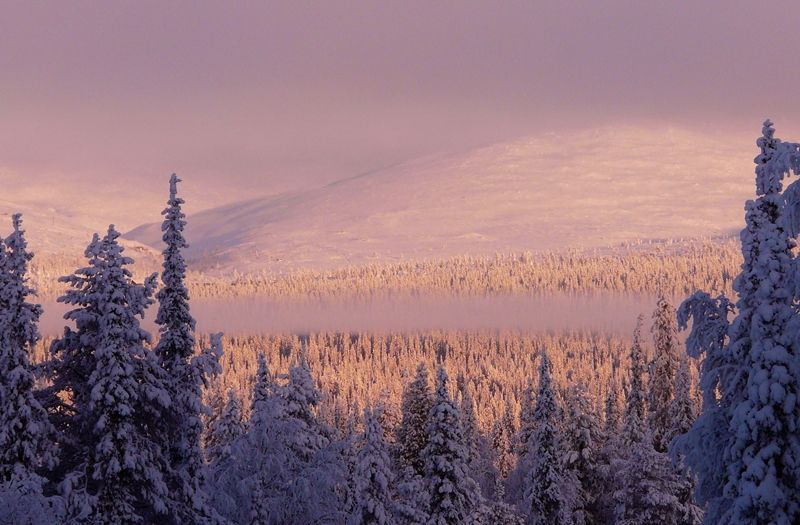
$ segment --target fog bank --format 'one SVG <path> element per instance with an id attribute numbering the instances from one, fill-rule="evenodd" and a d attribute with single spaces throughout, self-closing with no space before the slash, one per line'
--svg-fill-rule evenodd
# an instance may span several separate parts
<path id="1" fill-rule="evenodd" d="M 655 298 L 647 296 L 593 295 L 577 296 L 564 294 L 544 297 L 499 297 L 446 299 L 384 300 L 358 304 L 341 302 L 281 303 L 255 299 L 227 300 L 193 300 L 191 306 L 200 332 L 222 331 L 227 334 L 338 331 L 352 332 L 363 331 L 475 330 L 509 330 L 532 331 L 593 330 L 629 333 L 633 328 L 637 314 L 644 313 L 648 318 L 655 305 Z M 65 325 L 62 317 L 66 309 L 62 304 L 47 303 L 40 327 L 44 335 L 58 335 Z M 150 330 L 154 329 L 152 321 L 157 308 L 151 307 L 144 325 Z"/>

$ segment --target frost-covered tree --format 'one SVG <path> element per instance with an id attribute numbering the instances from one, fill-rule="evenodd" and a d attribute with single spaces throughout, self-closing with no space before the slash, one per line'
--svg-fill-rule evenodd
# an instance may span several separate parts
<path id="1" fill-rule="evenodd" d="M 687 477 L 680 473 L 665 454 L 657 452 L 649 441 L 635 442 L 631 448 L 630 456 L 618 472 L 616 481 L 614 519 L 615 525 L 698 525 L 702 518 L 702 511 L 693 501 L 693 486 Z"/>
<path id="2" fill-rule="evenodd" d="M 794 307 L 797 290 L 795 262 L 792 253 L 797 226 L 797 180 L 782 194 L 783 180 L 789 173 L 800 174 L 800 145 L 782 142 L 775 137 L 771 121 L 766 121 L 757 144 L 761 150 L 756 159 L 756 199 L 746 203 L 745 227 L 740 235 L 743 259 L 741 272 L 734 281 L 737 314 L 728 331 L 729 343 L 719 348 L 722 337 L 701 337 L 724 325 L 723 315 L 706 296 L 693 296 L 683 310 L 684 324 L 690 315 L 699 326 L 697 340 L 686 342 L 689 353 L 706 352 L 701 387 L 704 392 L 703 412 L 687 436 L 678 441 L 689 465 L 699 476 L 699 496 L 708 504 L 707 523 L 788 524 L 800 521 L 800 428 L 800 405 L 796 402 L 800 387 L 798 312 Z"/>
<path id="3" fill-rule="evenodd" d="M 210 428 L 206 443 L 207 449 L 206 451 L 210 462 L 214 462 L 231 455 L 233 443 L 245 433 L 245 429 L 243 421 L 241 401 L 233 389 L 228 391 L 227 400 L 221 413 L 213 422 Z"/>
<path id="4" fill-rule="evenodd" d="M 160 365 L 167 374 L 167 387 L 173 402 L 163 418 L 170 455 L 171 472 L 167 482 L 177 502 L 174 511 L 180 521 L 207 521 L 209 513 L 201 488 L 204 464 L 201 443 L 203 431 L 203 417 L 209 412 L 202 399 L 202 389 L 208 386 L 209 377 L 220 372 L 219 362 L 222 346 L 219 338 L 214 339 L 210 349 L 194 357 L 195 341 L 195 321 L 190 312 L 188 292 L 184 282 L 186 277 L 186 264 L 181 251 L 188 247 L 183 232 L 186 222 L 182 207 L 184 200 L 177 196 L 177 183 L 181 181 L 174 173 L 170 179 L 170 190 L 167 206 L 163 211 L 162 238 L 166 246 L 163 252 L 162 286 L 156 296 L 159 306 L 155 321 L 159 328 L 159 340 L 155 350 Z"/>
<path id="5" fill-rule="evenodd" d="M 303 353 L 286 375 L 270 379 L 270 385 L 264 385 L 270 374 L 262 373 L 254 388 L 268 394 L 256 404 L 247 432 L 230 444 L 230 453 L 215 458 L 209 467 L 208 492 L 212 498 L 215 509 L 223 516 L 234 522 L 248 522 L 254 509 L 253 490 L 260 490 L 258 513 L 270 524 L 343 523 L 352 513 L 352 499 L 348 485 L 353 475 L 348 469 L 350 456 L 349 441 L 332 439 L 333 432 L 316 418 L 316 408 L 321 396 L 316 387 Z"/>
<path id="6" fill-rule="evenodd" d="M 10 482 L 13 476 L 28 478 L 41 466 L 51 466 L 54 460 L 53 449 L 51 440 L 53 431 L 46 412 L 34 395 L 35 380 L 28 354 L 39 340 L 38 321 L 42 312 L 41 305 L 30 303 L 29 298 L 36 294 L 27 281 L 28 264 L 33 255 L 28 252 L 20 215 L 16 213 L 13 217 L 13 232 L 4 242 L 0 241 L 0 379 L 0 463 L 0 482 Z"/>
<path id="7" fill-rule="evenodd" d="M 422 453 L 428 442 L 427 422 L 432 403 L 432 396 L 428 379 L 428 371 L 424 363 L 419 363 L 414 380 L 408 384 L 403 393 L 401 408 L 402 418 L 397 434 L 397 447 L 398 457 L 401 467 L 411 466 L 418 475 L 424 474 L 425 468 Z"/>
<path id="8" fill-rule="evenodd" d="M 495 525 L 524 525 L 524 518 L 518 514 L 514 506 L 505 502 L 505 496 L 503 482 L 498 478 L 494 492 L 494 500 L 489 506 L 484 518 L 484 523 Z"/>
<path id="9" fill-rule="evenodd" d="M 383 430 L 380 425 L 376 411 L 365 409 L 364 414 L 364 432 L 361 446 L 357 455 L 355 474 L 355 488 L 356 510 L 353 521 L 354 525 L 385 525 L 393 522 L 391 512 L 394 507 L 390 490 L 390 486 L 392 479 L 391 464 L 387 445 L 384 439 Z"/>
<path id="10" fill-rule="evenodd" d="M 425 466 L 425 481 L 430 499 L 428 524 L 433 525 L 449 525 L 474 523 L 481 504 L 480 490 L 476 481 L 469 476 L 469 452 L 465 446 L 460 413 L 450 397 L 447 387 L 447 374 L 441 366 L 437 371 L 436 392 L 434 402 L 428 417 L 428 442 L 422 454 Z"/>
<path id="11" fill-rule="evenodd" d="M 723 295 L 713 298 L 704 292 L 697 292 L 682 303 L 678 311 L 678 321 L 681 329 L 686 329 L 692 319 L 692 328 L 686 340 L 687 353 L 690 357 L 703 359 L 699 386 L 702 391 L 702 412 L 695 421 L 688 433 L 676 437 L 670 449 L 675 460 L 682 455 L 686 462 L 698 475 L 697 497 L 701 504 L 709 503 L 708 523 L 723 502 L 721 497 L 726 475 L 724 464 L 726 452 L 730 442 L 730 410 L 733 397 L 738 396 L 737 391 L 728 391 L 725 396 L 720 395 L 724 388 L 740 375 L 739 366 L 732 363 L 730 354 L 727 350 L 726 339 L 729 328 L 728 315 L 732 310 L 731 302 Z"/>
<path id="12" fill-rule="evenodd" d="M 502 417 L 496 420 L 493 426 L 491 436 L 491 444 L 496 457 L 495 467 L 497 472 L 498 479 L 505 480 L 514 465 L 514 430 L 510 410 L 507 408 Z"/>
<path id="13" fill-rule="evenodd" d="M 251 407 L 251 420 L 258 419 L 258 415 L 264 410 L 271 397 L 273 380 L 272 375 L 267 364 L 266 359 L 263 353 L 259 353 L 257 357 L 257 369 L 253 391 Z"/>
<path id="14" fill-rule="evenodd" d="M 427 491 L 424 480 L 421 476 L 417 475 L 412 467 L 408 466 L 404 470 L 398 480 L 394 499 L 393 518 L 398 525 L 425 525 L 428 521 L 428 509 L 430 501 L 430 496 Z"/>
<path id="15" fill-rule="evenodd" d="M 746 205 L 747 226 L 741 237 L 744 257 L 743 272 L 734 283 L 734 288 L 740 295 L 737 305 L 738 315 L 731 328 L 730 351 L 745 371 L 743 396 L 732 408 L 731 429 L 733 434 L 727 466 L 728 478 L 723 494 L 733 502 L 722 516 L 722 522 L 748 524 L 774 523 L 787 524 L 800 522 L 800 405 L 797 401 L 800 391 L 800 346 L 797 313 L 792 307 L 794 295 L 792 252 L 795 242 L 789 235 L 782 213 L 785 198 L 780 194 L 783 177 L 792 171 L 800 175 L 800 145 L 779 142 L 775 137 L 771 122 L 767 121 L 758 144 L 762 152 L 756 159 L 757 198 Z M 749 266 L 748 258 L 755 258 Z"/>
<path id="16" fill-rule="evenodd" d="M 644 356 L 642 345 L 641 332 L 643 318 L 640 314 L 637 321 L 630 353 L 630 369 L 629 382 L 626 400 L 622 433 L 622 443 L 626 446 L 641 442 L 645 437 L 645 397 L 644 374 L 645 369 Z"/>
<path id="17" fill-rule="evenodd" d="M 595 523 L 599 498 L 604 489 L 606 459 L 603 448 L 605 439 L 599 418 L 590 401 L 584 384 L 579 383 L 568 388 L 566 398 L 566 414 L 563 431 L 563 463 L 574 474 L 579 484 L 574 510 L 575 522 L 579 524 Z"/>
<path id="18" fill-rule="evenodd" d="M 533 417 L 536 430 L 528 443 L 529 449 L 526 459 L 520 461 L 520 466 L 525 472 L 524 499 L 521 504 L 522 509 L 527 516 L 527 520 L 530 525 L 543 525 L 547 524 L 570 525 L 574 523 L 573 512 L 575 505 L 577 479 L 565 469 L 562 459 L 564 455 L 561 445 L 561 437 L 557 420 L 559 412 L 551 376 L 551 365 L 547 353 L 544 349 L 541 354 L 538 393 Z"/>
<path id="19" fill-rule="evenodd" d="M 606 434 L 613 438 L 618 433 L 622 419 L 619 406 L 620 402 L 619 388 L 616 380 L 612 379 L 610 386 L 607 391 L 604 406 L 604 429 Z"/>
<path id="20" fill-rule="evenodd" d="M 87 358 L 79 372 L 84 375 L 92 365 L 88 377 L 75 375 L 69 369 L 57 384 L 68 387 L 70 392 L 88 396 L 81 400 L 82 431 L 87 432 L 77 458 L 71 458 L 76 466 L 66 477 L 62 485 L 69 502 L 69 512 L 77 520 L 99 521 L 110 524 L 135 522 L 143 519 L 154 520 L 156 515 L 167 513 L 169 496 L 164 480 L 168 465 L 167 452 L 163 449 L 158 417 L 171 403 L 164 385 L 164 376 L 153 355 L 144 346 L 151 341 L 149 334 L 140 327 L 139 320 L 151 303 L 155 284 L 155 274 L 142 285 L 136 284 L 128 267 L 133 261 L 124 255 L 118 240 L 119 234 L 111 225 L 102 241 L 96 235 L 87 252 L 90 265 L 65 279 L 73 288 L 61 299 L 78 307 L 65 315 L 77 323 L 78 333 L 66 332 L 64 340 L 54 346 L 68 363 L 78 356 Z"/>
<path id="21" fill-rule="evenodd" d="M 690 364 L 688 356 L 685 354 L 680 357 L 680 362 L 676 377 L 675 393 L 670 406 L 670 418 L 671 425 L 666 435 L 666 443 L 669 444 L 677 437 L 688 433 L 692 426 L 696 418 L 696 405 L 692 393 L 692 379 L 690 371 Z"/>
<path id="22" fill-rule="evenodd" d="M 529 449 L 528 443 L 535 432 L 536 426 L 534 414 L 536 403 L 534 386 L 530 378 L 523 393 L 520 411 L 520 419 L 519 434 L 517 440 L 517 452 L 522 460 L 527 454 Z"/>
<path id="23" fill-rule="evenodd" d="M 669 444 L 667 433 L 672 426 L 670 418 L 672 401 L 674 395 L 675 381 L 678 365 L 678 352 L 677 329 L 675 311 L 671 304 L 661 295 L 658 299 L 656 308 L 653 314 L 653 323 L 651 329 L 654 345 L 654 356 L 650 365 L 647 422 L 653 437 L 656 450 L 664 452 Z"/>
<path id="24" fill-rule="evenodd" d="M 462 427 L 464 435 L 464 443 L 468 449 L 469 462 L 471 469 L 477 468 L 480 459 L 479 442 L 480 437 L 473 399 L 463 373 L 459 373 L 457 377 L 457 389 L 460 396 L 459 410 L 462 418 Z"/>

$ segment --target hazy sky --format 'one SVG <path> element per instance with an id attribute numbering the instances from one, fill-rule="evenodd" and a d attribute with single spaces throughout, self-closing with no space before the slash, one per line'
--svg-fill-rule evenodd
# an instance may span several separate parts
<path id="1" fill-rule="evenodd" d="M 771 116 L 782 130 L 800 130 L 800 106 L 797 102 L 800 2 L 606 1 L 580 2 L 504 1 L 292 1 L 282 2 L 0 1 L 0 167 L 32 180 L 138 177 L 146 190 L 172 170 L 200 182 L 221 181 L 240 191 L 270 192 L 316 184 L 439 151 L 461 149 L 526 135 L 607 124 L 664 121 L 691 128 L 755 134 L 763 116 Z"/>

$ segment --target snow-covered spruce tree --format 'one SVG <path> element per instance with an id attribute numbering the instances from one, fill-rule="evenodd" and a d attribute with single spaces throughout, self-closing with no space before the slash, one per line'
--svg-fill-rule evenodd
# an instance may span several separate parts
<path id="1" fill-rule="evenodd" d="M 617 473 L 616 488 L 614 492 L 614 524 L 619 525 L 698 525 L 702 518 L 702 511 L 693 502 L 693 486 L 689 479 L 674 467 L 668 456 L 655 450 L 648 439 L 633 444 L 628 458 Z"/>
<path id="2" fill-rule="evenodd" d="M 566 398 L 567 407 L 563 431 L 564 464 L 575 476 L 579 483 L 574 514 L 576 523 L 581 524 L 597 523 L 595 517 L 598 513 L 598 500 L 603 492 L 606 475 L 604 445 L 605 439 L 599 418 L 590 401 L 584 384 L 578 383 L 568 388 Z"/>
<path id="3" fill-rule="evenodd" d="M 417 368 L 415 378 L 405 389 L 402 396 L 401 412 L 402 416 L 400 426 L 397 433 L 397 453 L 400 467 L 411 466 L 418 475 L 423 475 L 425 470 L 422 450 L 426 447 L 428 438 L 427 429 L 427 420 L 432 404 L 432 397 L 428 379 L 428 371 L 424 363 L 420 363 Z"/>
<path id="4" fill-rule="evenodd" d="M 245 433 L 245 429 L 243 421 L 241 402 L 233 389 L 228 391 L 227 401 L 219 417 L 214 420 L 213 424 L 210 428 L 206 445 L 208 447 L 206 451 L 209 462 L 213 462 L 218 461 L 231 455 L 233 443 Z"/>
<path id="5" fill-rule="evenodd" d="M 650 366 L 650 377 L 648 395 L 648 404 L 647 423 L 653 437 L 655 449 L 662 453 L 667 450 L 669 443 L 667 434 L 672 426 L 670 418 L 672 400 L 674 395 L 675 379 L 678 366 L 678 352 L 677 329 L 675 311 L 672 305 L 661 294 L 658 299 L 656 308 L 653 314 L 653 323 L 651 329 L 654 345 L 654 356 Z"/>
<path id="6" fill-rule="evenodd" d="M 793 308 L 794 292 L 792 250 L 796 243 L 789 235 L 782 211 L 785 201 L 780 193 L 784 176 L 791 172 L 800 175 L 800 145 L 779 142 L 775 137 L 771 122 L 767 121 L 758 142 L 761 153 L 756 159 L 756 200 L 747 202 L 746 227 L 741 236 L 744 257 L 743 272 L 733 285 L 739 295 L 738 314 L 731 328 L 730 352 L 735 360 L 740 360 L 745 371 L 744 394 L 732 407 L 731 429 L 733 434 L 727 465 L 727 480 L 723 495 L 733 502 L 721 515 L 721 523 L 754 524 L 771 523 L 787 525 L 800 522 L 800 371 L 800 324 L 797 311 Z"/>
<path id="7" fill-rule="evenodd" d="M 387 447 L 376 411 L 365 409 L 364 414 L 364 432 L 361 446 L 357 455 L 355 474 L 355 489 L 356 509 L 353 521 L 354 525 L 386 525 L 392 522 L 391 512 L 394 507 L 390 490 L 390 486 L 392 478 L 391 463 Z"/>
<path id="8" fill-rule="evenodd" d="M 437 369 L 436 395 L 428 417 L 428 442 L 422 454 L 425 466 L 425 480 L 430 500 L 428 525 L 450 525 L 475 523 L 481 508 L 481 497 L 478 483 L 469 476 L 469 454 L 465 446 L 460 413 L 450 397 L 447 387 L 447 375 L 442 366 Z"/>
<path id="9" fill-rule="evenodd" d="M 616 379 L 612 379 L 609 387 L 607 391 L 604 406 L 604 428 L 606 435 L 614 440 L 620 428 L 621 416 L 619 406 L 620 400 L 618 383 Z"/>
<path id="10" fill-rule="evenodd" d="M 470 467 L 473 470 L 478 467 L 479 455 L 479 432 L 474 403 L 463 373 L 459 373 L 457 377 L 457 390 L 460 396 L 459 403 L 459 409 L 462 420 L 462 426 L 464 437 L 464 443 L 467 448 Z"/>
<path id="11" fill-rule="evenodd" d="M 688 433 L 676 437 L 669 450 L 675 462 L 682 457 L 698 476 L 697 497 L 700 504 L 708 504 L 706 523 L 713 523 L 712 519 L 724 501 L 721 497 L 726 475 L 724 463 L 730 440 L 730 410 L 733 397 L 740 394 L 736 391 L 730 391 L 726 387 L 739 378 L 741 365 L 733 364 L 726 343 L 726 338 L 729 328 L 728 315 L 733 309 L 728 299 L 723 294 L 713 299 L 707 293 L 698 291 L 682 303 L 678 310 L 678 320 L 680 329 L 686 329 L 691 318 L 693 326 L 686 340 L 687 355 L 694 358 L 703 358 L 699 385 L 702 392 L 702 412 L 695 421 Z"/>
<path id="12" fill-rule="evenodd" d="M 536 430 L 536 426 L 534 414 L 536 403 L 534 386 L 530 378 L 523 393 L 523 397 L 520 410 L 520 425 L 517 440 L 517 452 L 521 460 L 527 455 L 529 448 L 528 444 L 532 436 Z"/>
<path id="13" fill-rule="evenodd" d="M 393 518 L 398 525 L 425 525 L 428 521 L 428 508 L 430 501 L 430 496 L 427 491 L 423 478 L 417 474 L 412 467 L 407 466 L 397 480 L 397 485 L 394 499 Z"/>
<path id="14" fill-rule="evenodd" d="M 525 469 L 524 498 L 520 506 L 530 525 L 572 525 L 574 521 L 573 513 L 577 481 L 572 473 L 565 469 L 562 461 L 563 453 L 557 419 L 559 412 L 551 376 L 549 359 L 545 349 L 541 354 L 538 393 L 533 417 L 536 429 L 528 444 L 529 450 L 525 459 L 520 461 L 518 468 Z"/>
<path id="15" fill-rule="evenodd" d="M 230 454 L 218 457 L 210 464 L 207 484 L 215 509 L 225 518 L 238 523 L 247 522 L 253 509 L 252 492 L 257 489 L 262 491 L 264 502 L 259 512 L 266 515 L 267 524 L 281 524 L 344 523 L 352 513 L 345 456 L 349 455 L 346 442 L 331 440 L 332 431 L 316 418 L 315 407 L 320 397 L 302 353 L 296 364 L 291 366 L 288 375 L 276 378 L 266 390 L 268 397 L 257 404 L 247 433 L 231 443 Z M 265 386 L 257 384 L 256 388 L 261 389 Z"/>
<path id="16" fill-rule="evenodd" d="M 625 407 L 622 434 L 622 443 L 626 448 L 635 443 L 640 443 L 645 437 L 645 399 L 644 374 L 645 369 L 644 354 L 642 346 L 641 331 L 643 318 L 640 314 L 637 321 L 630 353 L 630 375 Z"/>
<path id="17" fill-rule="evenodd" d="M 255 421 L 259 419 L 261 413 L 265 410 L 265 406 L 270 400 L 272 393 L 272 387 L 273 379 L 267 364 L 266 359 L 263 353 L 259 353 L 257 357 L 257 369 L 253 391 L 251 407 L 251 421 Z"/>
<path id="18" fill-rule="evenodd" d="M 270 525 L 270 515 L 269 502 L 267 498 L 267 474 L 261 474 L 257 476 L 252 492 L 249 521 L 249 525 Z"/>
<path id="19" fill-rule="evenodd" d="M 685 353 L 680 357 L 680 362 L 676 378 L 675 393 L 670 406 L 670 418 L 671 425 L 666 435 L 666 443 L 670 444 L 676 437 L 683 435 L 689 432 L 696 418 L 696 412 L 695 403 L 692 393 L 692 380 L 690 372 L 690 365 L 689 358 Z"/>
<path id="20" fill-rule="evenodd" d="M 798 329 L 796 260 L 792 259 L 793 237 L 798 231 L 798 181 L 793 182 L 782 194 L 783 178 L 790 173 L 800 174 L 800 145 L 782 142 L 775 138 L 772 122 L 766 121 L 757 144 L 761 150 L 756 159 L 756 199 L 746 203 L 745 226 L 740 235 L 743 258 L 742 271 L 734 281 L 737 315 L 727 331 L 728 344 L 719 329 L 727 326 L 728 300 L 715 301 L 701 292 L 684 302 L 680 314 L 682 326 L 692 317 L 695 323 L 686 347 L 691 356 L 706 353 L 700 383 L 704 399 L 702 413 L 688 434 L 677 440 L 676 451 L 684 455 L 687 463 L 699 477 L 698 496 L 707 506 L 706 523 L 779 524 L 797 523 L 800 519 L 800 441 L 798 430 L 800 405 L 796 402 L 800 383 Z"/>
<path id="21" fill-rule="evenodd" d="M 167 206 L 163 211 L 162 238 L 166 246 L 163 252 L 162 288 L 157 292 L 158 310 L 155 323 L 159 326 L 159 340 L 155 350 L 160 365 L 168 376 L 167 384 L 172 403 L 162 419 L 166 429 L 172 471 L 168 479 L 168 485 L 177 503 L 173 511 L 180 522 L 199 522 L 208 520 L 209 512 L 201 489 L 204 464 L 201 443 L 203 428 L 202 418 L 208 411 L 202 401 L 202 389 L 207 386 L 209 377 L 220 372 L 219 357 L 222 348 L 219 338 L 215 339 L 210 350 L 194 358 L 195 338 L 195 321 L 190 313 L 188 292 L 185 285 L 186 264 L 181 251 L 188 246 L 183 235 L 186 222 L 181 207 L 185 200 L 177 196 L 177 183 L 181 181 L 174 173 L 170 179 L 170 192 Z"/>
<path id="22" fill-rule="evenodd" d="M 3 244 L 0 240 L 0 379 L 0 472 L 0 482 L 9 482 L 13 476 L 29 479 L 40 466 L 52 466 L 54 459 L 51 439 L 53 431 L 46 412 L 34 395 L 35 378 L 29 359 L 29 352 L 40 338 L 37 324 L 42 312 L 42 307 L 27 300 L 36 293 L 27 283 L 28 264 L 33 255 L 28 252 L 20 215 L 16 213 L 13 217 L 13 232 Z"/>
<path id="23" fill-rule="evenodd" d="M 493 525 L 524 525 L 524 520 L 516 511 L 514 506 L 505 502 L 504 486 L 502 480 L 498 477 L 494 493 L 494 500 L 489 507 L 484 519 L 485 523 Z"/>
<path id="24" fill-rule="evenodd" d="M 97 362 L 95 351 L 100 342 L 100 321 L 103 292 L 104 247 L 100 235 L 96 233 L 84 253 L 87 260 L 87 266 L 76 270 L 73 274 L 59 278 L 60 282 L 68 284 L 69 288 L 57 300 L 71 308 L 64 316 L 65 320 L 73 322 L 76 328 L 66 326 L 61 337 L 53 341 L 50 350 L 52 358 L 47 364 L 46 369 L 50 385 L 42 392 L 43 403 L 56 430 L 59 449 L 59 463 L 52 475 L 53 481 L 62 481 L 67 473 L 78 470 L 80 466 L 85 463 L 93 441 L 93 425 L 92 412 L 89 407 L 90 399 L 89 378 L 95 369 Z"/>
<path id="25" fill-rule="evenodd" d="M 67 313 L 67 318 L 78 320 L 78 330 L 86 330 L 87 339 L 66 342 L 91 345 L 85 350 L 95 362 L 85 385 L 76 385 L 69 390 L 88 393 L 88 402 L 80 409 L 85 410 L 87 445 L 74 470 L 67 475 L 62 487 L 69 501 L 69 512 L 75 520 L 113 524 L 131 523 L 143 520 L 154 521 L 156 516 L 167 512 L 169 501 L 163 473 L 168 469 L 168 455 L 161 444 L 164 435 L 159 433 L 158 416 L 171 402 L 153 355 L 143 346 L 151 340 L 149 334 L 140 328 L 139 321 L 150 304 L 155 286 L 155 274 L 142 285 L 134 283 L 128 265 L 134 261 L 122 254 L 123 249 L 118 242 L 119 233 L 111 225 L 102 241 L 94 240 L 89 250 L 90 266 L 65 279 L 74 287 L 64 300 L 80 307 Z M 74 347 L 56 345 L 61 351 L 72 352 Z M 76 380 L 76 376 L 68 375 L 67 379 Z"/>
<path id="26" fill-rule="evenodd" d="M 502 417 L 496 420 L 492 428 L 491 441 L 491 445 L 496 458 L 495 465 L 498 480 L 505 480 L 514 465 L 514 430 L 510 410 L 508 406 Z"/>

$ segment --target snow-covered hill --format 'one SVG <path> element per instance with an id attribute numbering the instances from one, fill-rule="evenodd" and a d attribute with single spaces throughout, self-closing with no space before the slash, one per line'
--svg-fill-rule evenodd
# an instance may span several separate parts
<path id="1" fill-rule="evenodd" d="M 243 201 L 190 215 L 187 235 L 192 245 L 188 254 L 196 269 L 283 270 L 294 267 L 331 267 L 353 263 L 512 251 L 601 247 L 641 239 L 694 237 L 727 234 L 739 229 L 743 221 L 743 201 L 753 193 L 752 157 L 755 149 L 742 141 L 724 141 L 682 130 L 627 127 L 602 129 L 567 135 L 550 135 L 495 145 L 462 153 L 423 159 L 339 181 L 320 188 Z M 160 245 L 160 226 L 155 223 L 135 228 L 126 237 L 153 246 Z"/>

